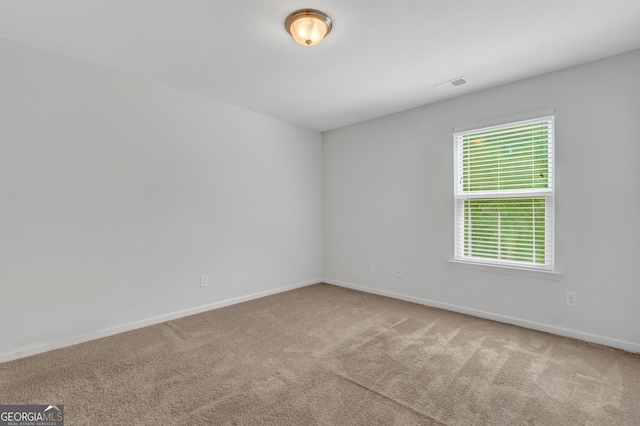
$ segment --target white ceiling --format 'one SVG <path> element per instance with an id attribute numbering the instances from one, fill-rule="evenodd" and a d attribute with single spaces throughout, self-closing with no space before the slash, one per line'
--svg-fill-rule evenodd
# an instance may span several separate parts
<path id="1" fill-rule="evenodd" d="M 0 0 L 0 37 L 37 47 L 268 115 L 320 131 L 327 130 L 612 55 L 640 48 L 640 0 L 213 0 Z M 333 30 L 320 45 L 309 47 L 297 45 L 284 29 L 284 20 L 289 13 L 299 8 L 316 8 L 328 13 L 334 23 Z M 433 86 L 464 75 L 469 84 L 443 93 Z"/>

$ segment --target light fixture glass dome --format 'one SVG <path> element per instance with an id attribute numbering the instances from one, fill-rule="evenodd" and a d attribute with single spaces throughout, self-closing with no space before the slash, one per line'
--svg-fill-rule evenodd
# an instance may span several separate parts
<path id="1" fill-rule="evenodd" d="M 332 25 L 331 21 L 327 15 L 320 11 L 313 9 L 301 9 L 290 14 L 286 19 L 285 24 L 285 28 L 298 43 L 307 46 L 311 46 L 317 44 L 331 31 Z"/>

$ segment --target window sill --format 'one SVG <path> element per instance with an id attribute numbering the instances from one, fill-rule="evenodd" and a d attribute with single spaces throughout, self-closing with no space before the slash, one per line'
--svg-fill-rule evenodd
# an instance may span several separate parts
<path id="1" fill-rule="evenodd" d="M 458 260 L 449 260 L 450 266 L 461 269 L 476 270 L 490 272 L 513 275 L 528 277 L 539 278 L 551 280 L 559 280 L 562 276 L 562 272 L 552 271 L 528 269 L 504 266 L 490 265 Z"/>

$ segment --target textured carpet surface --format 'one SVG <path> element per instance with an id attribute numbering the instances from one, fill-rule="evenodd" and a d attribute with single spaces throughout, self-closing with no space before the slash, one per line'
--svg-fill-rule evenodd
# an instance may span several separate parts
<path id="1" fill-rule="evenodd" d="M 0 404 L 64 404 L 66 425 L 542 425 L 640 425 L 640 355 L 432 308 L 323 284 L 312 286 L 10 362 L 0 364 Z"/>

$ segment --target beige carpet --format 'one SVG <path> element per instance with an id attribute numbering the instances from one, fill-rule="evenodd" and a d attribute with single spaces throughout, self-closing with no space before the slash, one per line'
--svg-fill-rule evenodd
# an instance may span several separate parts
<path id="1" fill-rule="evenodd" d="M 7 363 L 0 364 L 0 404 L 64 404 L 66 425 L 484 425 L 640 425 L 640 355 L 427 307 L 327 285 L 320 284 Z"/>

